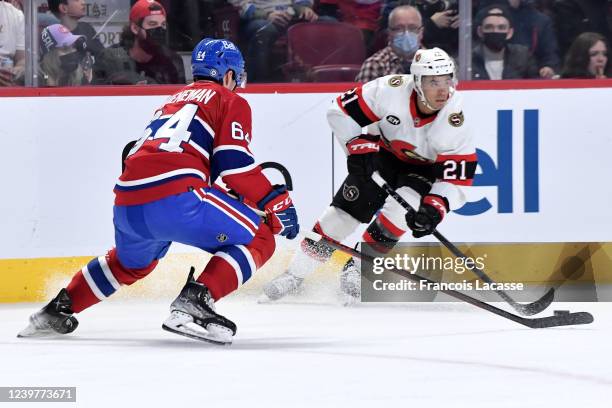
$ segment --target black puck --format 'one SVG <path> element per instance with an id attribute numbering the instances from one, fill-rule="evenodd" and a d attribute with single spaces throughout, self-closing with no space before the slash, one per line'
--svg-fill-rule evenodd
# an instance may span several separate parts
<path id="1" fill-rule="evenodd" d="M 568 310 L 555 310 L 554 313 L 555 316 L 560 316 L 569 315 L 570 313 L 570 311 Z"/>

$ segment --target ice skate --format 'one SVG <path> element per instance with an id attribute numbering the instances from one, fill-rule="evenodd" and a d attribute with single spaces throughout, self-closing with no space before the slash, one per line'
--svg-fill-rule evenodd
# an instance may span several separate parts
<path id="1" fill-rule="evenodd" d="M 287 271 L 272 280 L 264 286 L 264 294 L 269 300 L 276 301 L 289 294 L 293 294 L 298 293 L 302 283 L 303 283 L 304 279 L 296 276 Z"/>
<path id="2" fill-rule="evenodd" d="M 361 276 L 360 271 L 358 266 L 352 257 L 344 266 L 340 274 L 340 288 L 341 292 L 348 296 L 356 301 L 360 299 L 361 293 Z"/>
<path id="3" fill-rule="evenodd" d="M 184 336 L 216 344 L 231 344 L 233 337 L 236 332 L 236 326 L 233 322 L 221 315 L 215 312 L 214 302 L 207 287 L 203 284 L 196 281 L 193 276 L 196 269 L 192 267 L 189 274 L 187 282 L 179 295 L 173 302 L 170 307 L 171 314 L 162 325 L 162 329 Z"/>
<path id="4" fill-rule="evenodd" d="M 301 243 L 301 250 L 297 251 L 291 263 L 290 269 L 275 278 L 264 286 L 263 293 L 259 300 L 260 304 L 271 300 L 276 301 L 289 294 L 297 294 L 301 289 L 304 278 L 314 271 L 323 263 L 329 260 L 334 250 L 326 244 L 319 243 L 309 238 L 305 238 Z"/>
<path id="5" fill-rule="evenodd" d="M 78 327 L 78 321 L 74 316 L 71 308 L 72 302 L 66 290 L 63 288 L 53 300 L 39 311 L 31 315 L 29 319 L 29 325 L 24 329 L 16 336 L 22 338 L 29 337 L 46 337 L 71 333 Z"/>

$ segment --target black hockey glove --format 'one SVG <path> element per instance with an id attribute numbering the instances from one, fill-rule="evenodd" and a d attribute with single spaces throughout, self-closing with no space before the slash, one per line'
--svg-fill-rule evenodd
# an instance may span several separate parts
<path id="1" fill-rule="evenodd" d="M 370 153 L 368 154 L 352 155 L 347 158 L 347 163 L 348 173 L 355 176 L 359 176 L 370 177 L 376 169 L 375 163 L 376 153 Z"/>
<path id="2" fill-rule="evenodd" d="M 422 198 L 420 207 L 418 211 L 411 210 L 406 215 L 406 220 L 407 224 L 412 231 L 415 238 L 419 238 L 433 233 L 437 226 L 443 219 L 448 210 L 449 207 L 447 199 L 443 197 L 435 195 L 427 195 Z"/>
<path id="3" fill-rule="evenodd" d="M 347 159 L 347 166 L 349 174 L 357 176 L 361 176 L 370 177 L 376 169 L 375 163 L 375 159 L 379 150 L 379 137 L 365 134 L 351 139 L 346 145 L 349 155 Z"/>

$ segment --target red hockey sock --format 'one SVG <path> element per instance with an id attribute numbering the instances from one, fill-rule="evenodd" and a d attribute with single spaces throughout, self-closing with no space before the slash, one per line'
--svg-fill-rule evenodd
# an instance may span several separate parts
<path id="1" fill-rule="evenodd" d="M 147 267 L 139 269 L 132 269 L 124 268 L 119 261 L 116 255 L 116 250 L 112 249 L 107 255 L 94 258 L 75 275 L 67 287 L 67 291 L 72 301 L 72 309 L 76 314 L 110 296 L 122 285 L 130 285 L 136 281 L 144 277 L 154 269 L 158 262 L 157 260 L 153 262 Z"/>
<path id="2" fill-rule="evenodd" d="M 197 281 L 205 284 L 210 291 L 212 297 L 216 301 L 234 291 L 251 277 L 255 270 L 260 268 L 273 255 L 275 248 L 275 240 L 268 226 L 262 223 L 259 228 L 257 233 L 249 245 L 245 246 L 240 245 L 224 247 L 219 250 L 207 265 Z"/>
<path id="3" fill-rule="evenodd" d="M 202 273 L 197 280 L 207 286 L 212 296 L 215 301 L 223 297 L 237 289 L 239 285 L 237 275 L 240 271 L 237 272 L 235 266 L 221 256 L 228 256 L 219 252 L 209 261 Z"/>
<path id="4" fill-rule="evenodd" d="M 73 277 L 67 288 L 67 291 L 72 301 L 72 307 L 73 312 L 78 313 L 87 308 L 99 302 L 101 299 L 95 295 L 87 282 L 83 274 L 83 268 Z"/>

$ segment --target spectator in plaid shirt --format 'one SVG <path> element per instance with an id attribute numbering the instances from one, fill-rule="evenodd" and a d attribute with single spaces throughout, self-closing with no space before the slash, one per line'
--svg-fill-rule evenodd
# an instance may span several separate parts
<path id="1" fill-rule="evenodd" d="M 393 74 L 402 74 L 410 72 L 410 64 L 416 51 L 420 48 L 423 35 L 423 29 L 421 13 L 414 7 L 405 5 L 396 7 L 389 15 L 388 22 L 389 40 L 389 44 L 384 48 L 365 60 L 359 73 L 356 78 L 356 82 L 368 82 L 381 76 Z"/>

